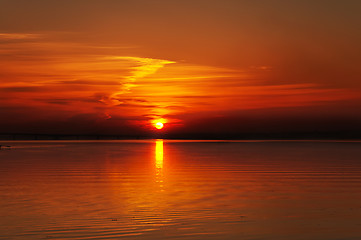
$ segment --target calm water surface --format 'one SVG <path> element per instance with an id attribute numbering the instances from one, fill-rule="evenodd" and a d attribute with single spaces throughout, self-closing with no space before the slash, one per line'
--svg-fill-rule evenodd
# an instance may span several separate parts
<path id="1" fill-rule="evenodd" d="M 14 148 L 0 150 L 0 239 L 191 239 L 318 240 L 361 240 L 361 142 L 222 142 L 149 140 L 144 141 L 111 141 L 5 142 Z"/>

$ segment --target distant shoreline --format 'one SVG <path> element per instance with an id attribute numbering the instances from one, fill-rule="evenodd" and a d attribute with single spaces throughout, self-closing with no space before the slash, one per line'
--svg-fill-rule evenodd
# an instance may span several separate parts
<path id="1" fill-rule="evenodd" d="M 261 137 L 257 138 L 253 137 L 245 138 L 247 137 L 238 137 L 240 138 L 232 137 L 229 138 L 220 136 L 212 138 L 208 137 L 201 137 L 197 138 L 193 137 L 180 137 L 158 136 L 141 137 L 125 136 L 92 135 L 62 135 L 32 134 L 7 134 L 1 135 L 0 133 L 0 141 L 100 141 L 126 141 L 149 140 L 162 139 L 170 141 L 189 141 L 220 142 L 361 142 L 361 137 L 348 137 L 350 138 L 342 137 L 308 137 L 308 138 L 304 136 L 283 138 L 281 137 Z"/>

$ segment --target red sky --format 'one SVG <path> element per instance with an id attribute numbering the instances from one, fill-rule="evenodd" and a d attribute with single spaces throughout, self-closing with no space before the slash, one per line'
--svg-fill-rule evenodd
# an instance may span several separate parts
<path id="1" fill-rule="evenodd" d="M 152 124 L 158 121 L 166 123 L 162 132 L 179 136 L 203 134 L 223 135 L 256 132 L 264 133 L 311 132 L 361 132 L 361 46 L 361 1 L 228 1 L 200 0 L 166 1 L 138 0 L 126 1 L 104 0 L 31 0 L 0 0 L 0 133 L 60 133 L 145 135 L 157 131 Z"/>

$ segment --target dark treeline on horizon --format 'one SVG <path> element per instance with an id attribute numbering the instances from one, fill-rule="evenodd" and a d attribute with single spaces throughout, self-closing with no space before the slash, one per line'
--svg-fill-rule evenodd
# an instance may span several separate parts
<path id="1" fill-rule="evenodd" d="M 291 133 L 255 133 L 233 134 L 218 134 L 202 133 L 182 134 L 184 135 L 160 133 L 145 135 L 131 135 L 87 134 L 36 134 L 32 133 L 0 134 L 0 140 L 134 140 L 141 139 L 174 139 L 187 140 L 185 139 L 194 140 L 361 140 L 361 132 L 314 132 L 310 133 L 302 132 L 293 132 Z"/>

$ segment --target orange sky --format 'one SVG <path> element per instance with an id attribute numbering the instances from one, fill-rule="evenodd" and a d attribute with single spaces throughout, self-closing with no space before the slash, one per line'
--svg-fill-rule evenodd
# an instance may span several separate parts
<path id="1" fill-rule="evenodd" d="M 359 1 L 226 1 L 147 1 L 143 0 L 123 1 L 108 0 L 42 1 L 0 0 L 0 93 L 1 133 L 15 132 L 125 134 L 132 132 L 138 134 L 155 131 L 152 123 L 158 121 L 165 122 L 164 132 L 197 133 L 197 129 L 203 133 L 211 132 L 228 133 L 233 131 L 241 133 L 251 126 L 267 132 L 271 129 L 282 129 L 283 122 L 291 123 L 286 129 L 299 130 L 300 125 L 289 119 L 302 119 L 304 131 L 318 131 L 321 125 L 328 125 L 324 130 L 345 130 L 343 125 L 360 130 L 361 82 L 361 21 Z"/>

